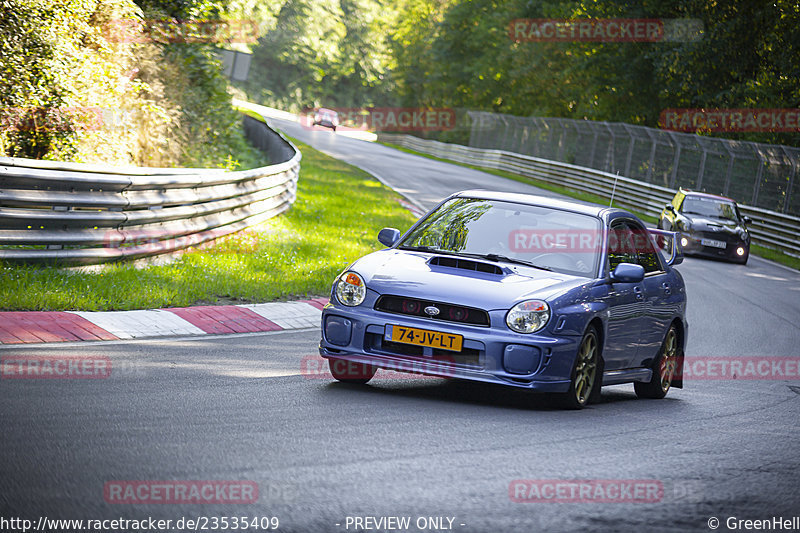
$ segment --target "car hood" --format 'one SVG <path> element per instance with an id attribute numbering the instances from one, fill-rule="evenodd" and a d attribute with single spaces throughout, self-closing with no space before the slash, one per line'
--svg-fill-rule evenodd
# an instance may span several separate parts
<path id="1" fill-rule="evenodd" d="M 477 260 L 477 262 L 498 265 L 504 271 L 499 274 L 429 264 L 429 260 L 437 255 L 431 254 L 387 249 L 370 254 L 358 260 L 350 269 L 360 274 L 364 279 L 368 288 L 380 294 L 398 295 L 481 308 L 487 310 L 506 309 L 520 301 L 531 298 L 548 299 L 575 287 L 591 283 L 592 279 L 536 269 L 531 267 Z M 462 258 L 467 261 L 476 261 L 468 258 Z"/>
<path id="2" fill-rule="evenodd" d="M 741 227 L 739 224 L 728 219 L 715 218 L 711 217 L 706 217 L 695 215 L 683 215 L 691 221 L 692 227 L 694 229 L 699 229 L 710 228 L 722 231 L 737 232 Z"/>

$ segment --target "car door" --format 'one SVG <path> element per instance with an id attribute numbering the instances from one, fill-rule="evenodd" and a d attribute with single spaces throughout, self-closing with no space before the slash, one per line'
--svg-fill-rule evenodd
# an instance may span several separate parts
<path id="1" fill-rule="evenodd" d="M 639 346 L 635 358 L 630 361 L 630 367 L 636 367 L 648 365 L 657 354 L 664 337 L 668 325 L 674 313 L 674 305 L 670 302 L 673 289 L 669 274 L 665 270 L 662 257 L 657 253 L 648 230 L 636 220 L 627 220 L 628 227 L 633 231 L 638 261 L 645 269 L 645 277 L 643 281 L 643 300 Z"/>
<path id="2" fill-rule="evenodd" d="M 610 280 L 610 286 L 607 298 L 608 308 L 608 320 L 606 338 L 603 356 L 605 363 L 605 370 L 614 370 L 629 368 L 636 356 L 639 344 L 644 301 L 643 283 L 623 283 Z M 607 258 L 610 272 L 620 263 L 628 263 L 639 264 L 639 258 L 634 241 L 635 235 L 625 220 L 617 219 L 610 224 Z"/>

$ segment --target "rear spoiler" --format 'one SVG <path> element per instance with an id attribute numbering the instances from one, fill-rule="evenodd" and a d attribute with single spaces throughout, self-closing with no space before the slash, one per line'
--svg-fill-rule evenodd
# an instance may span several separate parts
<path id="1" fill-rule="evenodd" d="M 682 263 L 684 258 L 681 246 L 678 241 L 678 236 L 676 232 L 657 229 L 647 228 L 656 247 L 668 255 L 667 265 L 674 266 Z"/>

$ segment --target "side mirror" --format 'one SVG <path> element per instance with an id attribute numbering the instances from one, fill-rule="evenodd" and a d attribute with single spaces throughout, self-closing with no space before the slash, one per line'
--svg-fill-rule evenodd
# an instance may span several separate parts
<path id="1" fill-rule="evenodd" d="M 394 228 L 388 228 L 388 227 L 381 230 L 378 235 L 378 241 L 385 246 L 390 247 L 397 243 L 401 236 L 400 231 Z"/>
<path id="2" fill-rule="evenodd" d="M 613 271 L 611 274 L 611 280 L 615 282 L 628 283 L 637 283 L 643 281 L 645 273 L 644 267 L 641 265 L 629 263 L 620 263 Z"/>
<path id="3" fill-rule="evenodd" d="M 672 212 L 675 212 L 675 209 L 672 203 L 668 203 L 666 204 L 665 205 L 665 209 Z"/>

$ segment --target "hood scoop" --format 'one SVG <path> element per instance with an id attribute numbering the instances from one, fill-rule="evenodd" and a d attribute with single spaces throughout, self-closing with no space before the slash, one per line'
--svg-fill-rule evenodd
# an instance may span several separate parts
<path id="1" fill-rule="evenodd" d="M 488 273 L 498 275 L 503 275 L 504 271 L 497 265 L 473 260 L 454 257 L 439 256 L 435 256 L 428 261 L 429 265 L 452 268 Z"/>

